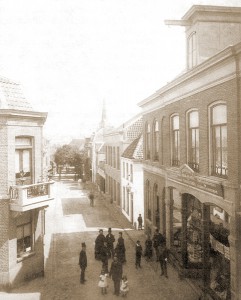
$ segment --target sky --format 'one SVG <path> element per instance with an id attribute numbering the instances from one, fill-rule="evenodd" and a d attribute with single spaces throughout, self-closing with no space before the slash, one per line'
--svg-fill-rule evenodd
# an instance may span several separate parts
<path id="1" fill-rule="evenodd" d="M 25 97 L 32 103 L 34 110 L 48 112 L 48 117 L 44 127 L 44 135 L 52 142 L 65 143 L 73 138 L 80 138 L 87 137 L 98 128 L 101 118 L 103 100 L 106 104 L 107 118 L 111 125 L 118 126 L 141 111 L 137 104 L 152 94 L 174 78 L 185 69 L 186 60 L 185 51 L 185 33 L 183 27 L 175 26 L 165 26 L 164 19 L 181 19 L 193 4 L 241 6 L 240 0 L 139 0 L 0 0 L 0 75 L 17 81 L 22 84 Z"/>

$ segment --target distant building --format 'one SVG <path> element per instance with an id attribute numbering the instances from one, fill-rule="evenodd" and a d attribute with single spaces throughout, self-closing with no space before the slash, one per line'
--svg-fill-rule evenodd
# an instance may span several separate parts
<path id="1" fill-rule="evenodd" d="M 241 7 L 205 6 L 194 5 L 180 21 L 166 21 L 170 25 L 180 25 L 186 27 L 187 59 L 187 70 L 179 76 L 138 104 L 143 109 L 144 129 L 144 159 L 143 164 L 144 174 L 145 226 L 146 232 L 152 234 L 157 227 L 155 212 L 159 210 L 160 218 L 159 225 L 161 232 L 165 234 L 170 254 L 170 260 L 178 270 L 180 277 L 189 277 L 205 299 L 241 299 L 241 262 L 240 258 L 241 244 L 240 218 L 241 214 L 240 199 L 241 169 L 240 158 L 241 152 L 240 87 L 241 77 L 240 73 L 241 57 Z"/>
<path id="2" fill-rule="evenodd" d="M 6 286 L 10 287 L 22 281 L 44 275 L 44 245 L 45 223 L 44 219 L 45 211 L 53 197 L 51 189 L 54 182 L 43 182 L 44 172 L 44 164 L 43 159 L 44 145 L 42 135 L 42 129 L 48 114 L 34 111 L 30 104 L 24 97 L 19 84 L 6 78 L 0 77 L 0 185 L 0 286 Z"/>

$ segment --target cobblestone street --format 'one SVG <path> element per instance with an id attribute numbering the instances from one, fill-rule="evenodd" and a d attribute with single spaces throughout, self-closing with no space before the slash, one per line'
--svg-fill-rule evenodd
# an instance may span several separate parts
<path id="1" fill-rule="evenodd" d="M 159 299 L 163 300 L 167 299 L 184 300 L 197 300 L 198 296 L 192 287 L 188 284 L 186 280 L 180 280 L 177 273 L 172 266 L 168 265 L 168 272 L 169 278 L 160 277 L 160 266 L 154 261 L 148 262 L 142 257 L 142 269 L 135 269 L 135 241 L 139 239 L 143 247 L 145 238 L 144 232 L 133 229 L 129 223 L 114 205 L 109 203 L 106 199 L 96 199 L 94 207 L 90 207 L 87 195 L 88 190 L 83 190 L 80 184 L 71 179 L 55 182 L 55 187 L 56 197 L 46 212 L 46 225 L 45 248 L 46 253 L 45 270 L 45 277 L 34 279 L 12 290 L 10 294 L 4 293 L 0 293 L 0 299 L 37 299 L 46 300 L 53 299 L 57 300 L 68 299 L 79 299 L 96 300 L 104 298 L 109 299 L 114 299 L 117 297 L 113 293 L 113 282 L 109 278 L 109 286 L 107 295 L 102 296 L 97 285 L 101 268 L 101 262 L 94 259 L 94 241 L 100 228 L 104 229 L 104 234 L 107 235 L 107 230 L 110 226 L 117 241 L 119 231 L 124 229 L 123 236 L 125 240 L 127 263 L 123 266 L 124 274 L 127 275 L 130 288 L 127 298 L 131 299 L 154 300 Z M 78 259 L 82 241 L 86 243 L 87 247 L 88 266 L 86 272 L 86 277 L 87 281 L 84 285 L 80 285 L 79 281 L 80 271 L 78 263 Z M 109 259 L 109 267 L 111 262 Z"/>

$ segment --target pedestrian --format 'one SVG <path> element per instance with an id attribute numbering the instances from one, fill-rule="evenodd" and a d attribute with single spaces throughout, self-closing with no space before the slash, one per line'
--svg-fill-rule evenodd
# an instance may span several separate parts
<path id="1" fill-rule="evenodd" d="M 118 260 L 117 256 L 114 256 L 113 261 L 111 265 L 111 266 L 109 274 L 110 278 L 112 278 L 112 279 L 114 283 L 114 295 L 119 296 L 120 290 L 120 284 L 122 276 L 123 270 L 122 263 L 118 261 Z"/>
<path id="2" fill-rule="evenodd" d="M 102 288 L 101 289 L 101 294 L 107 294 L 108 280 L 107 281 L 108 275 L 108 273 L 104 272 L 106 271 L 102 269 L 101 272 L 100 276 L 99 277 L 98 287 Z"/>
<path id="3" fill-rule="evenodd" d="M 95 259 L 100 260 L 101 260 L 101 252 L 103 245 L 104 247 L 104 242 L 106 241 L 105 237 L 103 233 L 103 229 L 100 229 L 99 231 L 99 235 L 97 237 L 95 241 Z"/>
<path id="4" fill-rule="evenodd" d="M 137 221 L 138 219 L 138 230 L 142 230 L 143 219 L 142 218 L 141 214 L 139 214 Z"/>
<path id="5" fill-rule="evenodd" d="M 106 240 L 107 244 L 108 254 L 109 258 L 113 258 L 114 256 L 114 246 L 115 238 L 113 234 L 112 235 L 112 230 L 110 227 L 108 230 L 108 234 L 106 236 Z"/>
<path id="6" fill-rule="evenodd" d="M 168 278 L 167 269 L 168 252 L 167 247 L 166 249 L 166 245 L 162 245 L 160 248 L 159 260 L 161 269 L 161 273 L 160 276 L 164 276 L 163 275 L 167 278 Z"/>
<path id="7" fill-rule="evenodd" d="M 89 194 L 90 206 L 93 207 L 94 207 L 94 194 L 92 192 Z"/>
<path id="8" fill-rule="evenodd" d="M 135 256 L 136 258 L 135 265 L 137 269 L 138 267 L 141 268 L 141 263 L 142 251 L 142 247 L 139 240 L 137 240 L 135 248 Z"/>
<path id="9" fill-rule="evenodd" d="M 128 283 L 127 276 L 123 276 L 121 282 L 120 290 L 120 294 L 122 297 L 126 297 L 129 291 L 129 287 Z"/>
<path id="10" fill-rule="evenodd" d="M 106 272 L 104 273 L 108 273 L 108 253 L 107 244 L 105 240 L 103 247 L 102 245 L 102 247 L 100 251 L 100 258 L 102 262 L 102 269 Z"/>
<path id="11" fill-rule="evenodd" d="M 80 283 L 83 284 L 84 284 L 86 280 L 85 279 L 85 271 L 87 267 L 87 260 L 86 249 L 86 245 L 83 241 L 82 246 L 82 250 L 80 251 L 79 258 L 79 265 L 81 270 L 80 279 Z"/>
<path id="12" fill-rule="evenodd" d="M 118 259 L 121 263 L 125 263 L 126 261 L 126 257 L 125 252 L 126 252 L 124 240 L 122 236 L 122 232 L 119 232 L 119 237 L 117 241 L 117 244 L 115 249 L 115 253 Z"/>
<path id="13" fill-rule="evenodd" d="M 156 226 L 159 230 L 160 228 L 160 216 L 158 208 L 155 213 L 155 218 Z"/>
<path id="14" fill-rule="evenodd" d="M 147 238 L 145 242 L 145 250 L 144 255 L 149 261 L 152 257 L 152 241 L 149 234 L 148 234 Z"/>
<path id="15" fill-rule="evenodd" d="M 159 259 L 159 246 L 160 246 L 166 243 L 166 240 L 164 236 L 160 233 L 158 229 L 156 229 L 152 240 L 153 242 L 153 247 L 155 250 L 156 256 L 156 260 L 158 263 Z"/>

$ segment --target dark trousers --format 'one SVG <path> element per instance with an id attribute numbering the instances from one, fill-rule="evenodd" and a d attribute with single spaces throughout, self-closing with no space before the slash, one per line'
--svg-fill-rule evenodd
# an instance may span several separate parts
<path id="1" fill-rule="evenodd" d="M 160 260 L 161 274 L 161 275 L 165 275 L 167 278 L 167 262 L 164 260 Z"/>
<path id="2" fill-rule="evenodd" d="M 114 281 L 113 279 L 114 285 L 114 293 L 115 295 L 119 295 L 120 289 L 120 279 L 115 279 Z"/>
<path id="3" fill-rule="evenodd" d="M 112 246 L 108 247 L 108 254 L 109 258 L 113 258 L 114 256 L 114 247 L 113 246 L 111 247 Z"/>
<path id="4" fill-rule="evenodd" d="M 141 264 L 141 256 L 140 255 L 136 255 L 136 263 L 135 264 L 137 268 L 138 266 L 141 267 L 140 262 Z"/>
<path id="5" fill-rule="evenodd" d="M 156 255 L 156 261 L 159 261 L 159 257 L 160 253 L 158 247 L 153 248 L 155 249 Z"/>
<path id="6" fill-rule="evenodd" d="M 87 268 L 83 267 L 81 268 L 80 281 L 82 284 L 85 280 L 85 269 Z"/>

